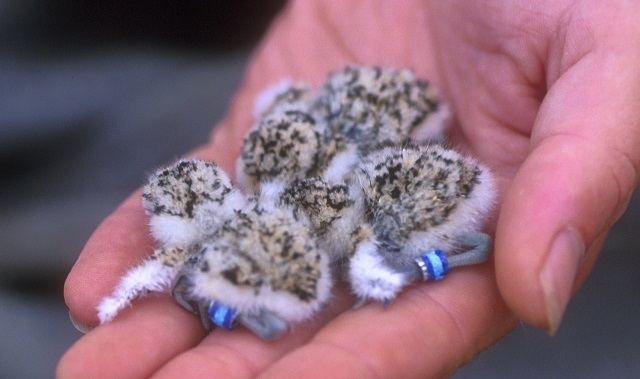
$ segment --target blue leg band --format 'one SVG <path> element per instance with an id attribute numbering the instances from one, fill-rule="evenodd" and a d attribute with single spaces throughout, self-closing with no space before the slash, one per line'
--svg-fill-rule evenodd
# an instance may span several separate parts
<path id="1" fill-rule="evenodd" d="M 448 261 L 443 251 L 439 250 L 433 250 L 423 254 L 420 258 L 416 259 L 416 263 L 422 272 L 424 282 L 425 281 L 434 281 L 443 279 L 450 271 Z"/>
<path id="2" fill-rule="evenodd" d="M 208 313 L 211 320 L 213 322 L 217 325 L 222 327 L 228 330 L 232 330 L 236 327 L 237 323 L 236 324 L 237 311 L 215 301 L 211 303 Z"/>

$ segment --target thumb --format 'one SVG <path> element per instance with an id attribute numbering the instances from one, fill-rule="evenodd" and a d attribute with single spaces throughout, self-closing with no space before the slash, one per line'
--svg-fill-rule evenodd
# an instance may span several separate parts
<path id="1" fill-rule="evenodd" d="M 495 261 L 498 286 L 505 301 L 518 317 L 530 324 L 546 329 L 549 334 L 555 334 L 571 296 L 589 273 L 608 230 L 624 211 L 637 184 L 640 164 L 640 118 L 638 106 L 640 98 L 640 75 L 629 68 L 622 58 L 611 59 L 610 55 L 600 54 L 596 50 L 562 74 L 549 90 L 535 122 L 530 153 L 519 170 L 505 196 L 498 220 L 495 244 Z"/>
<path id="2" fill-rule="evenodd" d="M 576 283 L 581 283 L 589 272 L 604 238 L 610 227 L 619 216 L 630 198 L 632 185 L 625 186 L 627 190 L 622 190 L 610 167 L 612 160 L 604 151 L 600 151 L 577 138 L 562 136 L 545 142 L 533 152 L 520 171 L 505 198 L 496 231 L 496 275 L 501 294 L 512 310 L 525 322 L 544 328 L 551 334 L 555 333 Z"/>

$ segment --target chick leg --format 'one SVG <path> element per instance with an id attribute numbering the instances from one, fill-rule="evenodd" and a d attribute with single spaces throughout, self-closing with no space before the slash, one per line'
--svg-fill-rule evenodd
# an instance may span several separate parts
<path id="1" fill-rule="evenodd" d="M 470 248 L 462 253 L 446 256 L 441 250 L 428 251 L 415 260 L 414 264 L 409 265 L 402 269 L 409 281 L 432 281 L 439 280 L 446 276 L 452 268 L 467 266 L 483 263 L 490 255 L 492 248 L 492 239 L 487 234 L 481 233 L 474 233 L 459 237 L 459 242 L 462 246 Z"/>
<path id="2" fill-rule="evenodd" d="M 193 285 L 189 279 L 183 275 L 177 281 L 172 291 L 172 295 L 181 306 L 190 312 L 200 317 L 202 323 L 206 330 L 210 331 L 219 326 L 232 331 L 238 324 L 242 324 L 264 340 L 272 340 L 277 338 L 283 334 L 287 329 L 287 323 L 277 315 L 272 312 L 262 309 L 259 312 L 250 314 L 242 314 L 231 308 L 217 302 L 213 302 L 199 301 L 194 299 L 189 295 L 190 289 Z"/>

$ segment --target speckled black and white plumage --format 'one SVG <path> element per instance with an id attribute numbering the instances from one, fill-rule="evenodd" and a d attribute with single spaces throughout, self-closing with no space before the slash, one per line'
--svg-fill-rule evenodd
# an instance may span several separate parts
<path id="1" fill-rule="evenodd" d="M 475 207 L 465 206 L 467 202 L 472 202 L 480 196 L 485 197 L 491 194 L 493 185 L 484 170 L 473 161 L 453 151 L 436 144 L 422 146 L 386 147 L 365 156 L 356 175 L 363 190 L 365 202 L 365 220 L 373 225 L 382 251 L 388 252 L 393 255 L 413 247 L 411 241 L 416 238 L 416 234 L 428 231 L 436 238 L 420 250 L 436 248 L 450 250 L 455 247 L 455 242 L 451 241 L 457 233 L 464 233 L 469 229 L 476 229 L 484 214 L 488 210 L 483 201 Z M 408 255 L 415 255 L 420 251 L 410 251 Z M 481 190 L 488 193 L 478 194 Z"/>
<path id="2" fill-rule="evenodd" d="M 449 110 L 436 90 L 426 81 L 418 79 L 411 70 L 360 66 L 349 66 L 330 75 L 321 89 L 315 104 L 315 111 L 327 121 L 332 134 L 342 136 L 349 142 L 357 145 L 364 154 L 371 148 L 381 143 L 402 144 L 413 138 L 418 140 L 439 139 L 449 115 Z"/>
<path id="3" fill-rule="evenodd" d="M 398 270 L 410 264 L 424 252 L 437 249 L 452 253 L 460 248 L 465 237 L 478 232 L 491 208 L 495 192 L 493 180 L 489 171 L 470 158 L 437 144 L 424 145 L 388 146 L 372 152 L 364 157 L 356 175 L 362 189 L 365 205 L 364 223 L 354 233 L 353 249 L 349 276 L 355 291 L 359 296 L 381 300 L 392 299 L 405 283 L 397 282 Z M 397 286 L 386 283 L 384 290 L 376 287 L 385 283 L 385 270 L 389 272 Z M 364 268 L 374 262 L 380 272 L 377 278 Z"/>
<path id="4" fill-rule="evenodd" d="M 188 271 L 184 271 L 192 283 L 190 297 L 199 301 L 218 301 L 244 314 L 253 314 L 266 309 L 288 322 L 296 322 L 309 317 L 329 299 L 332 279 L 328 266 L 330 258 L 318 246 L 306 224 L 295 220 L 286 210 L 274 209 L 267 211 L 257 205 L 237 213 L 237 217 L 227 221 L 205 245 Z"/>
<path id="5" fill-rule="evenodd" d="M 323 152 L 323 141 L 324 126 L 311 114 L 294 110 L 288 110 L 283 112 L 277 112 L 262 119 L 257 124 L 248 134 L 243 143 L 237 166 L 238 180 L 243 187 L 251 191 L 256 191 L 260 182 L 279 181 L 286 183 L 313 175 L 318 171 Z"/>
<path id="6" fill-rule="evenodd" d="M 284 82 L 265 91 L 255 104 L 256 123 L 244 139 L 236 166 L 238 186 L 215 164 L 199 160 L 181 160 L 152 174 L 143 194 L 143 204 L 148 216 L 152 233 L 162 248 L 125 275 L 113 295 L 105 300 L 100 309 L 101 321 L 111 320 L 122 308 L 149 291 L 171 291 L 177 301 L 188 310 L 200 314 L 206 327 L 211 323 L 208 317 L 209 307 L 219 303 L 239 314 L 238 321 L 266 339 L 276 338 L 291 324 L 309 318 L 330 300 L 334 277 L 345 277 L 358 299 L 388 302 L 421 274 L 415 260 L 428 250 L 439 249 L 453 255 L 469 246 L 471 259 L 457 261 L 472 265 L 485 259 L 490 239 L 479 231 L 494 201 L 494 184 L 488 168 L 440 144 L 449 116 L 448 108 L 434 88 L 409 70 L 359 66 L 352 66 L 332 73 L 317 91 L 305 83 Z"/>
<path id="7" fill-rule="evenodd" d="M 426 81 L 418 79 L 412 71 L 378 67 L 350 66 L 329 75 L 324 85 L 315 94 L 307 84 L 283 82 L 269 89 L 259 98 L 257 107 L 258 122 L 244 140 L 237 168 L 239 181 L 243 187 L 255 190 L 257 183 L 267 180 L 290 178 L 302 179 L 320 175 L 332 181 L 348 181 L 361 155 L 381 144 L 400 144 L 412 141 L 440 140 L 450 117 L 449 109 L 433 86 Z M 314 121 L 301 120 L 300 114 Z M 291 148 L 293 140 L 297 148 Z"/>
<path id="8" fill-rule="evenodd" d="M 246 200 L 244 195 L 234 187 L 228 175 L 217 166 L 211 163 L 196 159 L 192 160 L 181 160 L 170 166 L 161 169 L 152 175 L 144 189 L 142 200 L 143 205 L 149 217 L 150 228 L 154 238 L 164 247 L 179 246 L 186 248 L 193 244 L 198 243 L 227 218 L 233 217 L 233 210 L 241 208 Z"/>
<path id="9" fill-rule="evenodd" d="M 343 183 L 330 182 L 318 177 L 314 177 L 303 180 L 299 180 L 286 187 L 280 195 L 280 201 L 291 209 L 295 217 L 305 219 L 310 223 L 310 227 L 327 253 L 332 257 L 332 261 L 342 260 L 349 250 L 351 242 L 351 233 L 353 226 L 362 219 L 363 211 L 363 203 L 357 189 Z"/>
<path id="10" fill-rule="evenodd" d="M 332 258 L 316 244 L 315 233 L 307 218 L 294 215 L 294 206 L 273 207 L 281 201 L 277 193 L 246 197 L 235 188 L 226 174 L 215 164 L 199 160 L 181 160 L 172 165 L 161 169 L 151 176 L 143 194 L 143 203 L 148 214 L 154 235 L 165 249 L 158 250 L 141 264 L 128 272 L 122 279 L 112 296 L 105 298 L 98 308 L 101 322 L 108 322 L 121 310 L 135 299 L 144 296 L 149 292 L 169 292 L 180 275 L 189 277 L 188 299 L 204 303 L 220 301 L 242 313 L 251 316 L 265 310 L 287 322 L 296 322 L 309 317 L 329 299 L 333 276 L 328 268 Z M 266 208 L 256 202 L 261 199 Z"/>

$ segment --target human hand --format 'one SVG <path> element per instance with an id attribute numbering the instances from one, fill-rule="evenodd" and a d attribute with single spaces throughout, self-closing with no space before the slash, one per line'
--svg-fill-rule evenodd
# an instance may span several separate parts
<path id="1" fill-rule="evenodd" d="M 94 329 L 69 350 L 58 366 L 59 377 L 113 377 L 174 376 L 265 377 L 436 377 L 448 374 L 507 333 L 519 318 L 554 334 L 570 296 L 588 275 L 610 226 L 621 214 L 637 184 L 640 161 L 640 70 L 635 69 L 640 58 L 638 20 L 640 6 L 632 2 L 557 2 L 531 5 L 527 2 L 477 1 L 375 3 L 351 1 L 293 2 L 270 31 L 252 59 L 243 84 L 224 122 L 217 128 L 211 143 L 191 155 L 214 161 L 231 173 L 241 140 L 252 123 L 251 107 L 256 93 L 286 77 L 319 83 L 328 72 L 350 63 L 411 68 L 442 90 L 455 112 L 456 122 L 449 137 L 453 144 L 489 165 L 497 176 L 500 202 L 488 231 L 495 231 L 495 262 L 459 270 L 440 283 L 406 288 L 387 311 L 378 304 L 369 304 L 356 311 L 343 312 L 353 300 L 343 290 L 317 319 L 298 327 L 278 341 L 267 343 L 242 328 L 231 333 L 218 329 L 206 336 L 197 318 L 182 310 L 171 298 L 150 296 L 124 311 L 113 322 Z M 122 274 L 149 252 L 151 243 L 138 192 L 126 201 L 92 236 L 67 280 L 65 295 L 73 315 L 86 324 L 97 324 L 95 305 L 114 288 Z"/>

